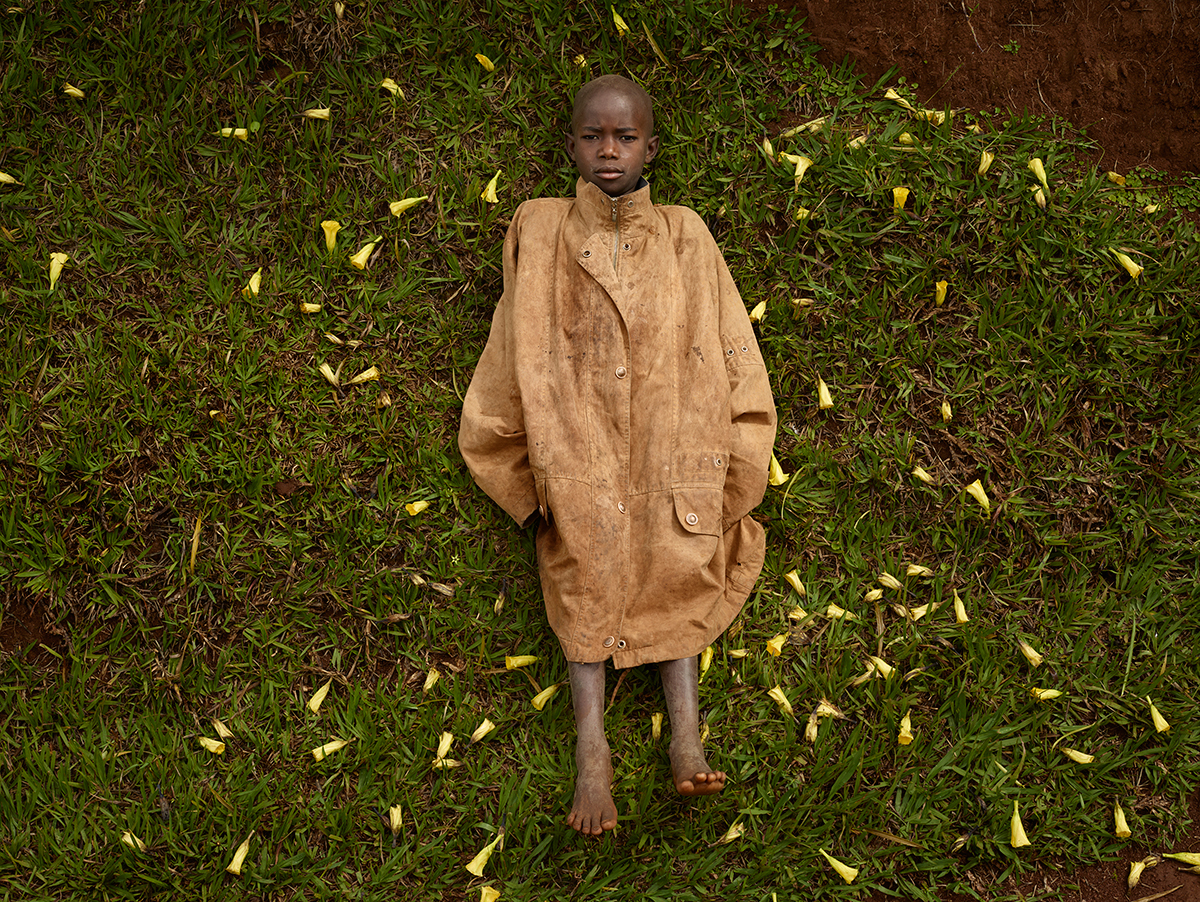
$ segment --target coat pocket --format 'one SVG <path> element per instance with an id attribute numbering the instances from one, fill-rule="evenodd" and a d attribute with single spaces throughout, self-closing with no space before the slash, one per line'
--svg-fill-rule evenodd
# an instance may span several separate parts
<path id="1" fill-rule="evenodd" d="M 700 535 L 720 536 L 723 493 L 721 487 L 675 487 L 673 491 L 674 508 L 678 522 L 687 533 Z"/>

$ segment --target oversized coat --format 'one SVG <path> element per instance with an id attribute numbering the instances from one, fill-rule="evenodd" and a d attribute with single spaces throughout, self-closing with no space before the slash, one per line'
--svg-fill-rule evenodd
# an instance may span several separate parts
<path id="1" fill-rule="evenodd" d="M 535 199 L 519 205 L 507 233 L 503 251 L 504 290 L 494 314 L 490 335 L 465 397 L 458 445 L 476 481 L 519 524 L 541 512 L 536 541 L 542 588 L 549 621 L 571 663 L 612 660 L 617 668 L 696 655 L 723 632 L 740 610 L 764 562 L 764 528 L 749 516 L 764 494 L 777 419 L 768 380 L 745 308 L 717 246 L 702 220 L 689 208 L 651 204 L 648 185 L 617 199 L 580 178 L 575 198 Z"/>

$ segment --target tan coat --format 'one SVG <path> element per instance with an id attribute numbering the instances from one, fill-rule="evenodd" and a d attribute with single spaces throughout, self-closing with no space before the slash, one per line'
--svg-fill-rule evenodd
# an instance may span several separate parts
<path id="1" fill-rule="evenodd" d="M 740 610 L 764 561 L 764 529 L 748 515 L 764 494 L 777 419 L 765 371 L 746 311 L 718 249 L 702 220 L 686 207 L 652 205 L 648 186 L 616 200 L 580 179 L 576 199 L 537 199 L 520 205 L 507 232 L 503 257 L 504 286 L 489 337 L 466 395 L 459 445 L 477 483 L 518 523 L 541 511 L 536 545 L 547 615 L 569 662 L 597 662 L 608 658 L 621 667 L 696 655 L 720 635 Z"/>

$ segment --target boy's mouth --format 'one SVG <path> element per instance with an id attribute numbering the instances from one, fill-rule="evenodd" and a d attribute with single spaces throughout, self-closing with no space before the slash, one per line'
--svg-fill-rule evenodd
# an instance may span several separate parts
<path id="1" fill-rule="evenodd" d="M 613 179 L 619 177 L 624 174 L 622 170 L 609 168 L 595 169 L 594 173 L 598 178 Z"/>

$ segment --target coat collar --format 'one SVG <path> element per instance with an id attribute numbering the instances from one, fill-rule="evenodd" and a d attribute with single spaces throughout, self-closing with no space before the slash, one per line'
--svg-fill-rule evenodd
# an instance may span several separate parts
<path id="1" fill-rule="evenodd" d="M 645 179 L 641 180 L 637 189 L 618 198 L 612 198 L 596 185 L 579 178 L 576 187 L 576 208 L 590 228 L 595 230 L 612 229 L 615 222 L 623 234 L 652 230 L 653 214 L 653 204 L 650 198 L 650 185 Z"/>

